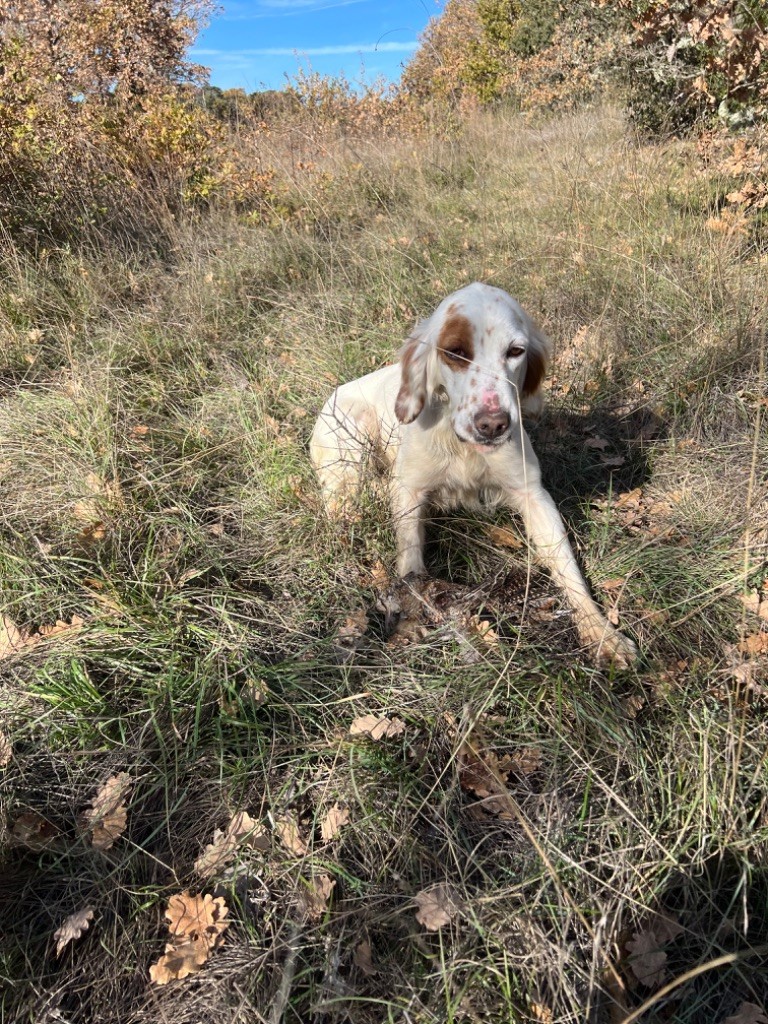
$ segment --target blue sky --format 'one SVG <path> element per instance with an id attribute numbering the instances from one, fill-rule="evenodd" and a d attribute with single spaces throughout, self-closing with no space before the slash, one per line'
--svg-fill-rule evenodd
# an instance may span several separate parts
<path id="1" fill-rule="evenodd" d="M 394 81 L 416 47 L 418 37 L 431 16 L 439 12 L 435 0 L 223 0 L 222 10 L 199 36 L 191 54 L 193 60 L 210 68 L 210 83 L 224 89 L 238 87 L 250 92 L 265 88 L 282 88 L 286 83 L 286 74 L 293 76 L 301 65 L 325 75 L 344 73 L 349 80 L 358 80 L 363 67 L 366 81 L 381 76 Z"/>

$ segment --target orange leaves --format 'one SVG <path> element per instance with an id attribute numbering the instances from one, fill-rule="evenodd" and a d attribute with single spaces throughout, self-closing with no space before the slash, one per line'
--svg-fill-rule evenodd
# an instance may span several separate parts
<path id="1" fill-rule="evenodd" d="M 125 803 L 132 786 L 132 778 L 126 773 L 119 773 L 106 781 L 100 788 L 92 801 L 91 807 L 83 816 L 84 826 L 91 834 L 91 842 L 94 848 L 104 851 L 110 849 L 125 830 L 127 823 L 127 809 Z"/>
<path id="2" fill-rule="evenodd" d="M 208 959 L 213 949 L 220 944 L 224 932 L 230 924 L 227 920 L 228 908 L 223 898 L 214 898 L 210 895 L 193 896 L 186 890 L 181 893 L 170 897 L 165 913 L 170 939 L 166 944 L 164 954 L 157 963 L 150 967 L 150 977 L 153 984 L 163 985 L 172 980 L 179 980 L 197 972 Z"/>

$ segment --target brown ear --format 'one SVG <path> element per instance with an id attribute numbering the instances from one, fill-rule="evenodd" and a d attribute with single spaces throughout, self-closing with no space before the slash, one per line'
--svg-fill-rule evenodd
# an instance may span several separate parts
<path id="1" fill-rule="evenodd" d="M 528 318 L 529 345 L 527 355 L 526 375 L 523 384 L 521 400 L 521 408 L 524 416 L 533 417 L 538 417 L 543 407 L 543 398 L 541 390 L 541 385 L 547 369 L 551 350 L 551 344 L 545 335 L 541 333 L 534 323 Z"/>
<path id="2" fill-rule="evenodd" d="M 395 403 L 395 413 L 400 423 L 409 424 L 416 419 L 424 407 L 427 393 L 426 371 L 427 357 L 427 346 L 423 331 L 420 324 L 405 343 L 400 353 L 401 371 L 401 384 Z"/>
<path id="3" fill-rule="evenodd" d="M 533 395 L 540 387 L 546 372 L 546 361 L 544 355 L 536 348 L 532 346 L 529 350 L 527 356 L 526 373 L 523 385 L 523 396 L 526 397 Z"/>

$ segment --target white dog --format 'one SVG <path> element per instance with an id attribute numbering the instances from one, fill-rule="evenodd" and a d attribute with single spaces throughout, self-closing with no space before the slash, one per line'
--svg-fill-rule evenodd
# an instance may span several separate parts
<path id="1" fill-rule="evenodd" d="M 569 599 L 582 642 L 597 647 L 597 655 L 625 666 L 638 654 L 635 645 L 612 626 L 592 598 L 575 559 L 558 510 L 541 483 L 539 464 L 522 423 L 522 414 L 539 411 L 542 401 L 540 387 L 550 353 L 549 343 L 514 299 L 500 289 L 476 282 L 446 297 L 428 319 L 419 323 L 400 351 L 400 361 L 339 387 L 325 404 L 312 433 L 310 452 L 329 514 L 339 514 L 357 491 L 366 456 L 372 456 L 380 469 L 390 469 L 390 491 L 397 541 L 399 575 L 424 574 L 424 522 L 428 509 L 503 503 L 521 514 L 531 543 Z"/>

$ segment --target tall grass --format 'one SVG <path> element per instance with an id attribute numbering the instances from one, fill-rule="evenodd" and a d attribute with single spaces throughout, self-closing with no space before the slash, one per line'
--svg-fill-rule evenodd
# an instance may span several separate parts
<path id="1" fill-rule="evenodd" d="M 0 781 L 5 878 L 0 1004 L 7 1021 L 434 1021 L 623 1020 L 650 998 L 641 1020 L 721 1023 L 745 1001 L 767 1002 L 765 654 L 740 655 L 739 640 L 765 632 L 739 599 L 766 586 L 766 308 L 764 239 L 714 224 L 728 182 L 698 166 L 687 144 L 640 145 L 610 107 L 535 126 L 499 113 L 479 117 L 453 139 L 346 141 L 301 157 L 275 137 L 265 159 L 285 176 L 284 193 L 258 222 L 228 210 L 167 222 L 169 245 L 161 251 L 109 244 L 30 252 L 6 246 L 2 258 L 3 401 L 0 410 L 0 611 L 22 631 L 81 616 L 85 625 L 3 657 L 0 705 L 14 751 Z M 484 518 L 460 512 L 438 524 L 430 541 L 429 566 L 446 583 L 427 596 L 411 643 L 388 642 L 381 567 L 393 569 L 393 540 L 386 508 L 372 497 L 363 522 L 344 529 L 324 522 L 305 449 L 314 418 L 333 385 L 390 361 L 412 324 L 449 291 L 476 278 L 509 289 L 557 342 L 546 416 L 531 431 L 549 487 L 564 511 L 588 579 L 644 650 L 638 669 L 617 677 L 591 666 L 546 575 L 529 572 L 525 552 L 491 542 Z M 245 852 L 206 889 L 226 896 L 232 921 L 225 943 L 196 978 L 153 988 L 147 970 L 163 951 L 162 911 L 171 893 L 202 887 L 193 862 L 239 808 L 269 824 L 288 811 L 300 819 L 308 854 Z M 733 954 L 663 995 L 634 979 L 625 943 L 661 910 L 684 928 L 666 948 L 669 979 Z M 118 770 L 134 778 L 126 835 L 107 853 L 94 852 L 78 829 L 78 816 L 99 785 Z M 484 815 L 462 783 L 458 755 L 467 736 L 487 756 L 514 757 L 503 815 Z M 414 896 L 434 881 L 451 883 L 461 912 L 438 934 L 416 924 Z M 397 714 L 407 725 L 401 738 L 377 744 L 349 736 L 350 721 L 365 713 Z M 328 914 L 307 922 L 297 895 L 320 868 L 337 881 Z M 11 831 L 25 810 L 39 811 L 61 834 L 49 849 L 29 850 Z M 56 959 L 52 934 L 68 914 L 88 904 L 96 911 L 90 930 Z M 335 801 L 351 811 L 339 838 L 323 842 L 318 825 Z M 369 628 L 345 647 L 338 630 L 362 609 Z M 495 628 L 486 639 L 467 625 L 474 614 Z M 370 942 L 374 974 L 355 955 Z"/>

